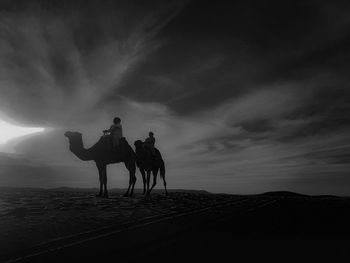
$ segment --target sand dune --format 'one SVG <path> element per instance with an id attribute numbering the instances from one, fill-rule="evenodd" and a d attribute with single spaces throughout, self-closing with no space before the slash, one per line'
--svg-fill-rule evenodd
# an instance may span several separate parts
<path id="1" fill-rule="evenodd" d="M 283 192 L 247 196 L 220 194 L 211 194 L 204 191 L 171 191 L 169 197 L 157 191 L 149 198 L 145 198 L 138 192 L 134 198 L 123 198 L 119 189 L 111 191 L 110 199 L 96 198 L 94 189 L 78 189 L 62 188 L 47 190 L 40 189 L 0 188 L 0 260 L 19 258 L 36 253 L 48 257 L 47 253 L 52 254 L 49 261 L 72 261 L 70 254 L 80 253 L 81 261 L 97 256 L 93 252 L 98 247 L 103 248 L 107 255 L 114 255 L 117 246 L 120 259 L 137 262 L 143 255 L 154 254 L 161 245 L 164 256 L 168 256 L 170 247 L 177 247 L 185 251 L 169 262 L 184 261 L 184 253 L 205 255 L 199 246 L 209 246 L 207 251 L 221 251 L 222 246 L 235 245 L 239 249 L 235 252 L 243 251 L 236 239 L 244 240 L 252 235 L 262 237 L 279 235 L 287 238 L 287 243 L 291 241 L 290 235 L 323 235 L 327 237 L 335 235 L 349 236 L 350 232 L 347 227 L 350 208 L 350 198 L 330 197 L 315 197 Z M 138 255 L 125 253 L 133 247 L 139 247 Z M 38 262 L 37 258 L 30 258 L 29 262 Z M 187 250 L 188 245 L 193 250 Z M 183 241 L 178 244 L 178 239 Z"/>
<path id="2" fill-rule="evenodd" d="M 2 188 L 0 192 L 0 238 L 1 254 L 11 254 L 50 240 L 60 237 L 113 225 L 117 225 L 154 216 L 188 211 L 206 206 L 213 203 L 218 203 L 228 199 L 234 199 L 234 196 L 220 195 L 213 196 L 209 193 L 193 191 L 171 192 L 169 197 L 156 193 L 150 199 L 146 199 L 139 193 L 133 198 L 122 198 L 122 191 L 112 190 L 109 199 L 95 197 L 96 191 L 89 189 L 85 190 L 79 189 L 61 188 L 49 190 L 30 188 Z"/>

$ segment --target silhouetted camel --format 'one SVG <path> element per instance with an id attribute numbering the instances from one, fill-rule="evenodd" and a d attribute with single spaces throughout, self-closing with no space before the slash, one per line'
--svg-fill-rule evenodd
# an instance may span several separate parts
<path id="1" fill-rule="evenodd" d="M 132 196 L 136 180 L 136 156 L 134 151 L 128 143 L 124 137 L 120 141 L 120 145 L 117 149 L 113 149 L 111 140 L 111 136 L 102 136 L 96 144 L 86 150 L 83 145 L 82 134 L 78 132 L 71 132 L 69 131 L 64 134 L 69 140 L 69 145 L 70 151 L 76 155 L 80 159 L 84 161 L 88 161 L 92 160 L 95 161 L 99 174 L 100 186 L 100 190 L 98 196 L 108 197 L 107 184 L 107 171 L 106 167 L 108 164 L 124 162 L 125 166 L 129 171 L 129 186 L 124 196 L 128 196 L 131 188 L 130 196 Z"/>
<path id="2" fill-rule="evenodd" d="M 165 166 L 161 154 L 158 149 L 154 148 L 156 154 L 153 156 L 150 150 L 146 148 L 141 140 L 138 140 L 134 142 L 136 154 L 136 163 L 142 175 L 144 187 L 143 194 L 147 193 L 148 196 L 154 187 L 155 187 L 157 178 L 158 171 L 160 171 L 160 176 L 163 180 L 165 189 L 166 196 L 168 194 L 167 192 L 165 176 Z M 153 175 L 153 183 L 151 188 L 149 188 L 151 171 Z M 147 172 L 147 178 L 145 177 Z M 145 190 L 147 185 L 147 191 Z"/>

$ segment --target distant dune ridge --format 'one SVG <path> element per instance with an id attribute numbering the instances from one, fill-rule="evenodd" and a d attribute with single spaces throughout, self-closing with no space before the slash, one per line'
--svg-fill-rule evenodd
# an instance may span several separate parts
<path id="1" fill-rule="evenodd" d="M 64 191 L 71 192 L 89 192 L 98 191 L 98 188 L 94 187 L 90 188 L 85 188 L 65 187 L 66 186 L 51 188 L 22 187 L 2 186 L 1 185 L 0 190 L 21 190 L 28 191 L 32 190 L 43 191 L 59 191 L 66 192 Z M 205 190 L 182 189 L 181 189 L 169 189 L 170 192 L 181 192 L 196 193 L 200 193 L 211 194 L 211 193 Z M 116 193 L 122 192 L 125 191 L 125 188 L 111 188 L 109 191 Z M 153 191 L 157 193 L 163 193 L 161 192 L 165 190 L 159 189 L 154 189 Z M 143 190 L 140 188 L 135 188 L 136 193 L 139 193 Z"/>
<path id="2" fill-rule="evenodd" d="M 64 186 L 51 188 L 31 187 L 20 187 L 4 186 L 0 186 L 0 191 L 3 190 L 26 190 L 49 191 L 60 191 L 64 192 L 65 191 L 72 192 L 76 191 L 81 192 L 89 192 L 98 191 L 98 188 L 94 187 L 89 188 L 69 187 Z M 309 195 L 295 192 L 287 191 L 271 191 L 265 192 L 256 194 L 256 195 L 271 196 L 288 196 L 311 197 L 327 197 L 334 198 L 339 196 L 333 195 L 326 195 L 328 194 L 320 195 Z M 206 190 L 186 189 L 169 189 L 170 192 L 180 192 L 197 193 L 214 194 Z M 116 193 L 125 191 L 125 188 L 111 188 L 110 191 Z M 162 193 L 163 189 L 154 189 L 153 191 L 156 193 Z M 135 188 L 135 192 L 138 193 L 143 190 L 140 188 Z M 244 195 L 243 193 L 238 195 Z M 223 192 L 219 194 L 224 194 Z"/>
<path id="3" fill-rule="evenodd" d="M 303 194 L 287 191 L 269 191 L 271 192 L 266 192 L 261 194 L 261 195 L 272 196 L 293 196 L 306 197 L 310 195 L 307 195 Z"/>

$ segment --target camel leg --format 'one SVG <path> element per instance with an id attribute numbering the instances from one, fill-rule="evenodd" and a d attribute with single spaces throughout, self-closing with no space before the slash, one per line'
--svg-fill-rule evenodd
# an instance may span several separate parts
<path id="1" fill-rule="evenodd" d="M 123 196 L 126 197 L 130 196 L 129 195 L 129 193 L 131 186 L 131 178 L 129 173 L 129 185 L 127 190 Z M 126 168 L 130 171 L 129 163 L 125 162 L 124 163 Z"/>
<path id="2" fill-rule="evenodd" d="M 164 185 L 165 191 L 165 195 L 168 195 L 167 186 L 166 181 L 164 176 L 163 178 Z"/>
<path id="3" fill-rule="evenodd" d="M 160 175 L 163 180 L 165 192 L 165 195 L 168 195 L 167 186 L 166 179 L 165 178 L 165 174 L 160 173 Z"/>
<path id="4" fill-rule="evenodd" d="M 127 197 L 129 196 L 129 192 L 131 187 L 130 180 L 129 181 L 129 186 L 126 192 L 126 193 L 122 196 Z"/>
<path id="5" fill-rule="evenodd" d="M 147 183 L 146 181 L 147 187 L 147 191 L 146 192 L 148 196 L 150 194 L 149 189 L 150 189 L 149 184 L 150 186 L 150 181 L 151 171 L 149 170 L 147 170 Z"/>
<path id="6" fill-rule="evenodd" d="M 102 168 L 102 176 L 103 180 L 104 194 L 103 196 L 106 198 L 108 198 L 107 183 L 107 169 L 106 165 L 103 165 Z"/>
<path id="7" fill-rule="evenodd" d="M 102 171 L 101 166 L 100 164 L 96 164 L 98 170 L 99 176 L 100 187 L 99 194 L 95 195 L 98 197 L 101 197 L 103 193 L 103 186 Z"/>
<path id="8" fill-rule="evenodd" d="M 144 169 L 142 168 L 140 168 L 140 171 L 142 175 L 143 185 L 143 196 L 146 192 L 146 174 Z"/>
<path id="9" fill-rule="evenodd" d="M 131 178 L 131 189 L 130 196 L 134 196 L 133 195 L 134 188 L 136 181 L 137 180 L 135 175 L 134 174 Z"/>
<path id="10" fill-rule="evenodd" d="M 165 178 L 165 168 L 163 160 L 160 166 L 160 176 L 163 180 L 165 191 L 165 195 L 168 195 L 167 186 L 167 184 Z"/>
<path id="11" fill-rule="evenodd" d="M 126 192 L 126 193 L 122 196 L 127 197 L 129 196 L 129 192 L 131 187 L 131 180 L 129 177 L 129 184 L 128 188 Z"/>
<path id="12" fill-rule="evenodd" d="M 131 183 L 131 191 L 130 196 L 133 196 L 133 193 L 135 185 L 137 179 L 135 175 L 136 171 L 136 167 L 135 163 L 131 163 L 129 166 L 129 175 Z"/>
<path id="13" fill-rule="evenodd" d="M 151 192 L 155 186 L 156 184 L 157 179 L 158 169 L 152 171 L 153 175 L 153 183 L 151 188 L 149 192 Z"/>
<path id="14" fill-rule="evenodd" d="M 124 195 L 124 197 L 132 196 L 133 195 L 133 191 L 134 187 L 133 182 L 134 180 L 131 174 L 129 176 L 129 185 L 127 191 Z M 129 194 L 130 191 L 130 196 Z"/>

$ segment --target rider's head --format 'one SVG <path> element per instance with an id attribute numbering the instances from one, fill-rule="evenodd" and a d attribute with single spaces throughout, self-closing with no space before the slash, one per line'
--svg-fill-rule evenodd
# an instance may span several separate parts
<path id="1" fill-rule="evenodd" d="M 151 136 L 152 138 L 154 134 L 151 130 L 149 133 L 150 138 Z"/>
<path id="2" fill-rule="evenodd" d="M 114 124 L 119 124 L 121 121 L 122 120 L 118 117 L 115 117 L 113 120 Z"/>

